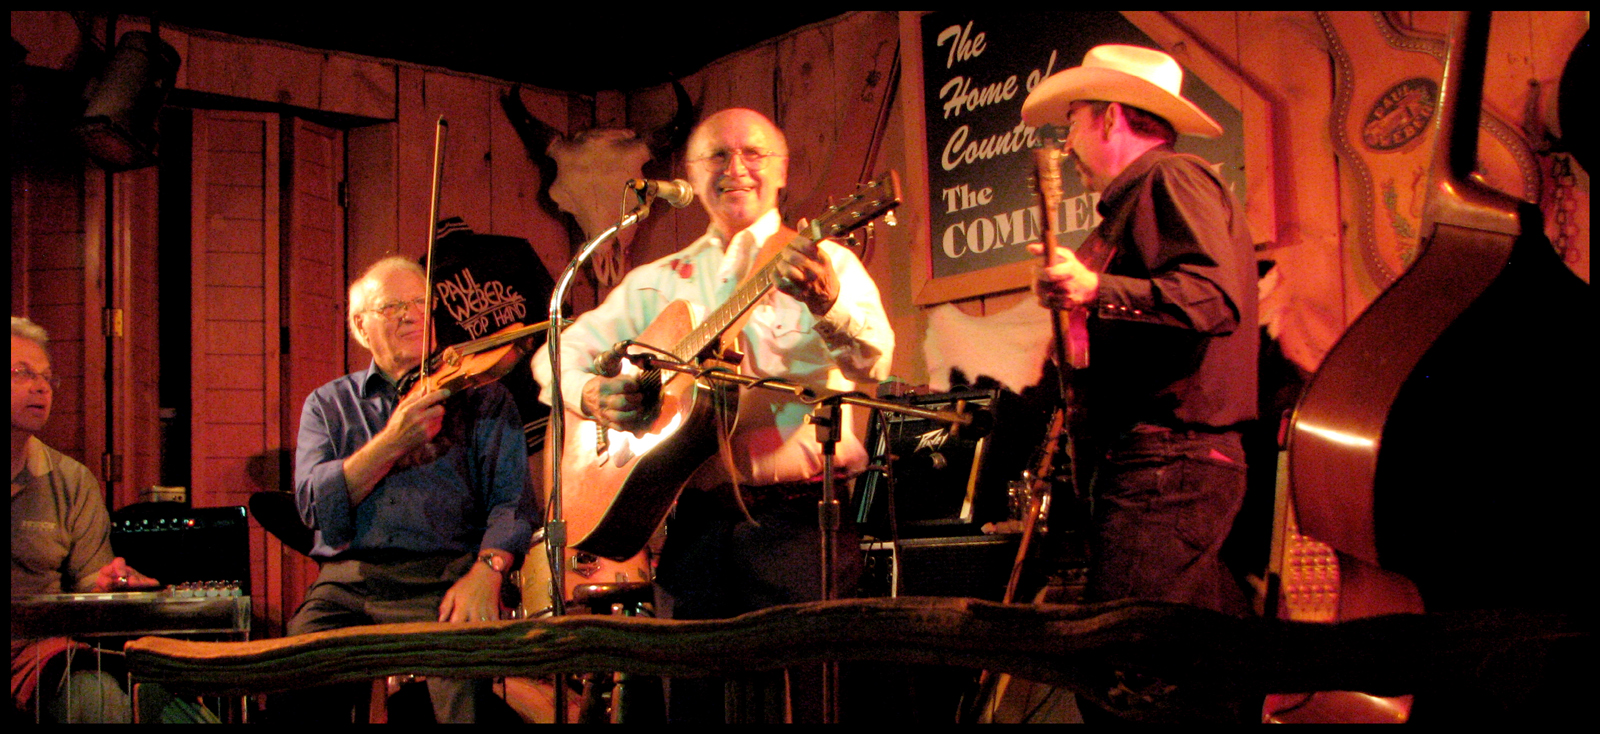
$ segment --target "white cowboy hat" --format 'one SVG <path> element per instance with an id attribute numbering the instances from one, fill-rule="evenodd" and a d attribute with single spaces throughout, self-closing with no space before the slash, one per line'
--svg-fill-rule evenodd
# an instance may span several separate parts
<path id="1" fill-rule="evenodd" d="M 1081 66 L 1064 70 L 1050 76 L 1031 91 L 1021 107 L 1024 123 L 1035 127 L 1045 124 L 1066 124 L 1070 102 L 1082 100 L 1118 102 L 1142 109 L 1166 119 L 1178 133 L 1217 138 L 1223 133 L 1222 127 L 1197 106 L 1180 95 L 1184 71 L 1173 58 L 1159 50 L 1129 45 L 1101 45 L 1088 50 Z"/>

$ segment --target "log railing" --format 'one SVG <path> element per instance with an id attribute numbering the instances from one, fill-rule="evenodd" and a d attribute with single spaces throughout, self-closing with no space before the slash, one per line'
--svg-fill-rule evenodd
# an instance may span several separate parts
<path id="1" fill-rule="evenodd" d="M 1228 616 L 1182 605 L 1136 602 L 1089 605 L 1005 605 L 968 599 L 912 598 L 837 601 L 777 607 L 726 620 L 676 621 L 606 616 L 582 616 L 464 624 L 418 623 L 358 627 L 286 638 L 240 643 L 197 642 L 151 637 L 127 643 L 127 664 L 135 679 L 202 694 L 250 694 L 402 674 L 478 677 L 523 676 L 602 670 L 676 676 L 737 673 L 821 660 L 868 660 L 981 668 L 1070 688 L 1083 698 L 1143 720 L 1191 720 L 1223 701 L 1250 702 L 1272 692 L 1352 690 L 1382 695 L 1445 693 L 1477 701 L 1485 712 L 1540 705 L 1540 697 L 1572 675 L 1587 681 L 1593 675 L 1576 673 L 1592 652 L 1592 622 L 1580 616 L 1509 611 L 1384 616 L 1337 624 L 1313 624 Z"/>

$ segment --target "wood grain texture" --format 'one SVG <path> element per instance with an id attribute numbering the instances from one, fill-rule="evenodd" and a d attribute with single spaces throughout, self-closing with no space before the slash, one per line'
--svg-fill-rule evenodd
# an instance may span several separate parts
<path id="1" fill-rule="evenodd" d="M 1218 701 L 1255 702 L 1268 691 L 1359 690 L 1380 694 L 1468 691 L 1477 695 L 1483 712 L 1516 707 L 1567 672 L 1592 645 L 1592 626 L 1574 616 L 1495 611 L 1441 615 L 1396 615 L 1333 625 L 1236 618 L 1188 606 L 1145 602 L 1117 602 L 1094 605 L 1006 605 L 969 599 L 908 597 L 812 603 L 776 607 L 727 620 L 679 621 L 600 616 L 464 624 L 420 623 L 359 627 L 274 640 L 237 643 L 194 642 L 146 637 L 126 645 L 129 669 L 135 678 L 190 692 L 255 693 L 409 673 L 458 677 L 526 676 L 596 670 L 687 676 L 771 669 L 817 660 L 873 660 L 986 668 L 1072 688 L 1078 695 L 1138 720 L 1168 721 L 1204 719 Z"/>

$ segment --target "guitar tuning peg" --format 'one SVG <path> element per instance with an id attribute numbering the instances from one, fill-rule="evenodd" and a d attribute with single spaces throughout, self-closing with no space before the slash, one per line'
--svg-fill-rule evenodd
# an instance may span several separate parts
<path id="1" fill-rule="evenodd" d="M 897 219 L 893 210 L 886 212 L 882 219 L 887 226 L 894 227 L 898 225 Z"/>
<path id="2" fill-rule="evenodd" d="M 865 225 L 856 231 L 851 233 L 848 237 L 851 247 L 864 252 L 876 242 L 875 224 L 876 220 L 868 220 Z"/>

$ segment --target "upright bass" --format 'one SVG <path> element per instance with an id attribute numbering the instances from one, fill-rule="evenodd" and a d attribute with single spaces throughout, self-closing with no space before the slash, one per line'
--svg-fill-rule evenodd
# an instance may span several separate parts
<path id="1" fill-rule="evenodd" d="M 1592 365 L 1592 289 L 1563 264 L 1545 236 L 1538 207 L 1490 188 L 1473 178 L 1490 16 L 1486 11 L 1456 21 L 1442 91 L 1435 153 L 1419 258 L 1350 326 L 1310 381 L 1291 419 L 1288 452 L 1290 484 L 1301 532 L 1360 562 L 1403 574 L 1415 582 L 1429 610 L 1504 605 L 1575 606 L 1588 594 L 1571 581 L 1577 559 L 1588 556 L 1584 529 L 1593 505 L 1587 456 L 1593 443 L 1594 386 L 1587 365 Z"/>

